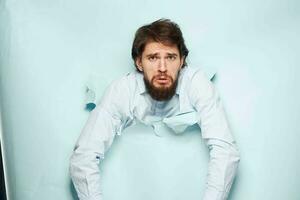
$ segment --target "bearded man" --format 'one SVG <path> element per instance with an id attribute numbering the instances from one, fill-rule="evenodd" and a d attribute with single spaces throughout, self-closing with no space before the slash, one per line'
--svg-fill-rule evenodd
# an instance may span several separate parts
<path id="1" fill-rule="evenodd" d="M 71 177 L 80 200 L 103 200 L 100 184 L 100 178 L 99 163 L 104 159 L 104 155 L 111 145 L 116 134 L 120 134 L 122 130 L 138 121 L 147 124 L 178 116 L 193 114 L 195 122 L 200 126 L 202 136 L 209 149 L 210 158 L 208 168 L 206 185 L 203 200 L 226 200 L 235 176 L 240 158 L 238 148 L 229 128 L 219 96 L 214 86 L 201 69 L 188 67 L 186 61 L 189 52 L 186 46 L 179 25 L 167 19 L 161 19 L 141 27 L 136 32 L 132 47 L 132 56 L 136 70 L 112 82 L 106 91 L 100 102 L 92 112 L 75 146 L 73 154 L 70 160 L 70 169 Z M 193 124 L 190 120 L 186 126 Z M 170 125 L 176 133 L 178 130 Z"/>

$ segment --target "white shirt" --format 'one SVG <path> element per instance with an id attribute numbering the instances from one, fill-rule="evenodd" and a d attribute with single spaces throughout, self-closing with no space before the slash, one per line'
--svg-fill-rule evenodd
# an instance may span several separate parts
<path id="1" fill-rule="evenodd" d="M 229 128 L 219 96 L 214 86 L 201 69 L 187 66 L 180 71 L 176 93 L 169 101 L 157 101 L 151 98 L 146 91 L 143 79 L 143 74 L 136 71 L 130 73 L 113 82 L 106 90 L 101 101 L 91 113 L 87 122 L 75 146 L 73 154 L 70 160 L 70 169 L 71 177 L 80 200 L 103 200 L 101 188 L 101 175 L 99 169 L 99 162 L 104 159 L 104 154 L 111 145 L 116 134 L 120 135 L 125 128 L 138 122 L 144 123 L 153 127 L 156 134 L 159 135 L 155 125 L 162 123 L 170 127 L 176 134 L 184 132 L 187 127 L 196 123 L 200 126 L 202 137 L 209 148 L 210 156 L 207 175 L 206 188 L 204 194 L 203 200 L 226 200 L 235 176 L 240 158 L 237 146 Z"/>

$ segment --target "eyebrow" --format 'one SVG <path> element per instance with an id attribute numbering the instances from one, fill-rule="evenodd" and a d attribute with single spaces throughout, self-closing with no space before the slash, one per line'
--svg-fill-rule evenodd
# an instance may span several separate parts
<path id="1" fill-rule="evenodd" d="M 157 53 L 149 53 L 151 54 L 147 54 L 146 57 L 148 58 L 153 56 L 157 56 L 159 54 Z"/>
<path id="2" fill-rule="evenodd" d="M 173 56 L 177 57 L 179 55 L 176 53 L 168 53 L 168 56 Z"/>
<path id="3" fill-rule="evenodd" d="M 147 54 L 146 57 L 148 58 L 153 56 L 157 56 L 159 54 L 157 53 L 149 53 L 151 54 Z M 179 55 L 176 53 L 167 53 L 168 56 L 173 56 L 177 57 Z"/>

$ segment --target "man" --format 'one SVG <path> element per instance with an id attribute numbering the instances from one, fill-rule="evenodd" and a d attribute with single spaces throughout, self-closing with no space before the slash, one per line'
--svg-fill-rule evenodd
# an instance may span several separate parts
<path id="1" fill-rule="evenodd" d="M 125 128 L 138 121 L 147 124 L 151 124 L 161 120 L 171 127 L 175 131 L 179 131 L 172 124 L 168 124 L 168 119 L 175 119 L 180 116 L 193 116 L 190 121 L 181 122 L 183 126 L 193 124 L 193 119 L 201 128 L 202 137 L 209 148 L 210 154 L 206 188 L 204 194 L 203 200 L 222 200 L 227 199 L 237 168 L 240 159 L 238 150 L 229 128 L 217 91 L 201 70 L 187 67 L 185 60 L 188 54 L 181 31 L 177 24 L 163 18 L 148 25 L 140 27 L 136 33 L 132 48 L 132 56 L 137 70 L 113 82 L 106 91 L 100 103 L 92 112 L 78 140 L 70 161 L 70 168 L 71 176 L 80 200 L 102 200 L 102 194 L 100 186 L 100 174 L 98 164 L 104 157 L 105 153 L 111 145 L 115 135 L 120 133 Z"/>

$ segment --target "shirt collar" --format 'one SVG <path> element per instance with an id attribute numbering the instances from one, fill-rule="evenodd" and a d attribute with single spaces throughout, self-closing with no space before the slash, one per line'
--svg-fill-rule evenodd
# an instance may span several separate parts
<path id="1" fill-rule="evenodd" d="M 146 93 L 146 89 L 143 78 L 143 74 L 137 71 L 135 71 L 136 75 L 136 78 L 139 90 L 139 94 L 143 94 Z M 187 65 L 185 68 L 181 69 L 179 73 L 178 84 L 176 90 L 176 94 L 178 95 L 180 94 L 180 90 L 181 88 L 183 75 L 187 67 Z"/>

